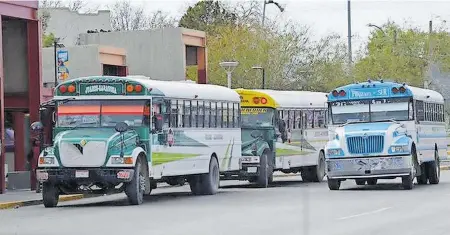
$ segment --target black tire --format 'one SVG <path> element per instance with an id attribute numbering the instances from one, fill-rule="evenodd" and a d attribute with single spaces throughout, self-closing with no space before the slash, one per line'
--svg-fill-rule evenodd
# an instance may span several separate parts
<path id="1" fill-rule="evenodd" d="M 427 167 L 428 179 L 431 185 L 432 184 L 439 184 L 440 178 L 440 164 L 438 152 L 439 151 L 435 150 L 435 161 L 429 162 L 427 163 Z"/>
<path id="2" fill-rule="evenodd" d="M 44 183 L 42 189 L 43 203 L 46 208 L 52 208 L 57 206 L 59 199 L 59 190 L 55 185 L 48 183 Z"/>
<path id="3" fill-rule="evenodd" d="M 308 178 L 313 182 L 322 182 L 325 176 L 325 157 L 323 152 L 321 150 L 319 154 L 318 165 L 316 166 L 314 166 L 310 168 L 309 174 L 310 174 Z"/>
<path id="4" fill-rule="evenodd" d="M 367 184 L 370 185 L 376 185 L 377 183 L 377 179 L 367 179 Z"/>
<path id="5" fill-rule="evenodd" d="M 270 183 L 271 177 L 273 181 L 273 170 L 271 167 L 272 164 L 270 162 L 268 151 L 264 151 L 260 158 L 260 163 L 259 174 L 257 178 L 257 183 L 259 187 L 263 188 L 267 188 L 271 182 Z"/>
<path id="6" fill-rule="evenodd" d="M 417 176 L 416 177 L 417 183 L 420 185 L 426 185 L 428 181 L 427 166 L 427 165 L 428 164 L 424 163 L 420 166 L 421 170 L 421 175 Z"/>
<path id="7" fill-rule="evenodd" d="M 200 195 L 202 194 L 201 181 L 200 175 L 195 175 L 197 176 L 193 176 L 190 180 L 189 178 L 189 183 L 191 191 L 194 195 Z"/>
<path id="8" fill-rule="evenodd" d="M 172 186 L 183 186 L 185 183 L 185 179 L 183 178 L 171 178 L 167 180 L 166 179 L 166 183 Z"/>
<path id="9" fill-rule="evenodd" d="M 141 160 L 137 160 L 134 173 L 133 178 L 130 182 L 126 184 L 125 192 L 128 198 L 129 203 L 132 205 L 139 205 L 143 203 L 145 190 L 145 181 L 147 176 L 144 175 L 145 169 L 142 165 Z"/>
<path id="10" fill-rule="evenodd" d="M 220 171 L 218 163 L 216 158 L 212 157 L 210 161 L 209 168 L 209 173 L 200 175 L 200 182 L 201 194 L 206 195 L 212 195 L 216 194 L 219 188 L 220 182 Z"/>
<path id="11" fill-rule="evenodd" d="M 406 176 L 403 176 L 402 179 L 402 186 L 405 190 L 409 190 L 413 189 L 414 185 L 414 178 L 411 173 L 410 175 Z"/>
<path id="12" fill-rule="evenodd" d="M 253 183 L 257 182 L 257 177 L 252 176 L 253 177 L 251 177 L 247 180 L 251 183 Z"/>
<path id="13" fill-rule="evenodd" d="M 356 179 L 355 181 L 357 185 L 365 185 L 366 181 L 367 180 L 361 179 Z"/>
<path id="14" fill-rule="evenodd" d="M 341 181 L 340 181 L 336 179 L 328 179 L 327 182 L 328 182 L 328 186 L 330 190 L 339 190 L 339 189 L 341 185 Z"/>
<path id="15" fill-rule="evenodd" d="M 302 181 L 307 183 L 308 182 L 312 182 L 313 180 L 311 176 L 310 168 L 308 167 L 303 167 L 303 169 L 301 171 L 301 175 Z"/>

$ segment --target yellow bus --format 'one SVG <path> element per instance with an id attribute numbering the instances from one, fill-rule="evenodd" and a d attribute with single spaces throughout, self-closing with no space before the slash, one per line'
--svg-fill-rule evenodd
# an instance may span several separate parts
<path id="1" fill-rule="evenodd" d="M 264 186 L 266 182 L 271 183 L 273 176 L 273 171 L 280 171 L 286 173 L 294 173 L 301 172 L 303 181 L 312 182 L 321 182 L 325 175 L 325 161 L 323 148 L 328 139 L 326 93 L 303 91 L 252 90 L 248 89 L 236 89 L 241 98 L 242 158 L 242 171 L 246 171 L 249 180 Z M 247 156 L 256 156 L 251 159 Z"/>

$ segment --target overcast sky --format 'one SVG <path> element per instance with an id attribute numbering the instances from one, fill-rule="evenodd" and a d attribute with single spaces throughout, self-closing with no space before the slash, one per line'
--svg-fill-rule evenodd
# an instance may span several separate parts
<path id="1" fill-rule="evenodd" d="M 359 0 L 351 0 L 352 6 L 351 5 L 352 18 L 353 49 L 356 50 L 365 42 L 370 32 L 374 28 L 369 28 L 367 24 L 372 23 L 380 26 L 388 20 L 394 21 L 403 25 L 405 21 L 413 25 L 427 30 L 429 20 L 433 20 L 436 24 L 442 24 L 444 20 L 450 20 L 450 0 L 422 1 L 412 0 L 408 1 L 394 0 L 377 1 Z M 344 37 L 347 37 L 347 0 L 275 0 L 286 8 L 285 12 L 280 16 L 284 20 L 291 20 L 297 23 L 310 26 L 313 32 L 317 38 L 329 33 L 334 32 L 338 33 Z M 137 5 L 142 4 L 146 10 L 151 11 L 161 10 L 179 18 L 190 4 L 194 4 L 196 0 L 147 0 L 145 1 L 132 1 Z M 267 16 L 273 18 L 280 14 L 277 7 L 272 4 L 267 6 Z M 103 5 L 113 3 L 117 0 L 96 0 Z M 234 0 L 224 0 L 229 2 Z M 447 28 L 449 23 L 446 21 Z"/>

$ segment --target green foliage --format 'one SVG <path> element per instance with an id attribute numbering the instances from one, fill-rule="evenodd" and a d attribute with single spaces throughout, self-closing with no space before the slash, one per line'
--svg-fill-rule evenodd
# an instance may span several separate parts
<path id="1" fill-rule="evenodd" d="M 222 3 L 218 1 L 206 0 L 197 2 L 194 6 L 189 7 L 186 12 L 182 17 L 179 22 L 179 27 L 187 28 L 210 32 L 215 26 L 219 26 L 231 24 L 235 23 L 237 18 L 236 14 L 228 11 L 222 4 Z"/>
<path id="2" fill-rule="evenodd" d="M 450 37 L 447 32 L 440 30 L 434 33 L 430 36 L 428 32 L 422 31 L 416 28 L 409 28 L 403 29 L 391 22 L 387 22 L 380 30 L 373 31 L 368 42 L 365 55 L 355 64 L 354 73 L 355 79 L 360 81 L 363 80 L 379 78 L 389 79 L 400 82 L 405 82 L 411 85 L 422 87 L 428 71 L 428 67 L 430 63 L 436 63 L 444 70 L 448 71 L 450 68 L 450 58 L 447 56 L 450 52 Z M 430 48 L 433 50 L 430 55 Z"/>
<path id="3" fill-rule="evenodd" d="M 51 34 L 43 34 L 43 38 L 42 43 L 44 48 L 47 47 L 52 47 L 55 40 L 55 37 L 53 33 L 49 33 Z"/>

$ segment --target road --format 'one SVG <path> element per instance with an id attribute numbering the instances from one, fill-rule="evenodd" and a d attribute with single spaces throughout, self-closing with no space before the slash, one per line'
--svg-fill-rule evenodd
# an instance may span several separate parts
<path id="1" fill-rule="evenodd" d="M 299 177 L 288 177 L 278 178 L 275 186 L 267 189 L 253 188 L 243 182 L 227 182 L 216 196 L 192 196 L 187 186 L 155 190 L 153 195 L 146 198 L 145 204 L 138 206 L 128 206 L 124 194 L 87 199 L 71 202 L 61 203 L 58 208 L 45 209 L 42 205 L 0 211 L 0 234 L 31 234 L 35 235 L 46 234 L 108 234 L 194 235 L 250 234 L 267 235 L 282 234 L 311 235 L 381 235 L 450 234 L 450 224 L 447 217 L 450 213 L 450 170 L 442 173 L 441 184 L 417 186 L 411 191 L 402 190 L 399 185 L 400 180 L 382 181 L 377 186 L 358 186 L 352 181 L 344 182 L 340 191 L 329 191 L 325 183 L 302 183 Z"/>

